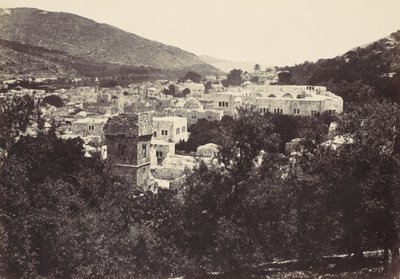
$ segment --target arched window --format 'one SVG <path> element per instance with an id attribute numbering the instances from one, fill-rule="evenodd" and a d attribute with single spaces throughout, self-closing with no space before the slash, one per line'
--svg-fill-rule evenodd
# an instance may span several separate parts
<path id="1" fill-rule="evenodd" d="M 293 98 L 293 96 L 289 93 L 287 93 L 283 95 L 283 98 Z"/>
<path id="2" fill-rule="evenodd" d="M 271 98 L 275 98 L 277 97 L 273 94 L 271 94 L 267 97 Z"/>

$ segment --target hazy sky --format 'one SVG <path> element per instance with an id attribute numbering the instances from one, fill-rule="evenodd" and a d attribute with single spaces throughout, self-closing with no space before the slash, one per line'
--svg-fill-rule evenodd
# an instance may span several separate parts
<path id="1" fill-rule="evenodd" d="M 331 57 L 341 54 L 354 47 L 374 41 L 400 29 L 400 0 L 277 0 L 273 1 L 267 0 L 110 0 L 0 0 L 0 7 L 33 7 L 53 11 L 62 11 L 77 14 L 100 22 L 109 24 L 150 39 L 176 46 L 199 55 L 203 54 L 236 61 L 258 62 L 264 66 L 273 65 L 287 65 Z"/>

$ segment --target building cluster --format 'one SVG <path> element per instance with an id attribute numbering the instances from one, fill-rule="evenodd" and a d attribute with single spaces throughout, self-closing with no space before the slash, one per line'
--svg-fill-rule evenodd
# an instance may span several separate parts
<path id="1" fill-rule="evenodd" d="M 16 88 L 2 92 L 1 98 L 9 98 L 17 94 L 30 94 L 38 101 L 50 96 L 56 96 L 63 101 L 63 105 L 58 107 L 48 104 L 41 107 L 43 117 L 46 121 L 46 128 L 55 123 L 58 135 L 65 138 L 80 137 L 84 140 L 88 157 L 95 151 L 99 151 L 113 163 L 115 172 L 134 184 L 147 189 L 154 189 L 154 185 L 170 188 L 177 187 L 187 168 L 194 167 L 195 157 L 176 154 L 175 149 L 176 144 L 189 138 L 188 128 L 202 119 L 210 121 L 220 121 L 225 115 L 236 117 L 238 107 L 254 106 L 263 114 L 270 113 L 306 116 L 310 116 L 324 112 L 340 113 L 343 109 L 343 99 L 321 86 L 302 86 L 270 85 L 271 76 L 263 72 L 256 72 L 252 75 L 245 76 L 245 81 L 241 86 L 225 88 L 220 83 L 225 77 L 207 76 L 203 83 L 195 83 L 190 81 L 178 82 L 163 80 L 133 84 L 127 87 L 100 88 L 98 83 L 90 87 L 79 86 L 66 89 L 59 89 L 49 93 L 45 90 Z M 199 148 L 197 156 L 210 161 L 217 148 L 215 145 L 210 144 Z M 206 90 L 205 84 L 211 81 L 211 86 Z M 34 126 L 29 133 L 35 134 Z"/>

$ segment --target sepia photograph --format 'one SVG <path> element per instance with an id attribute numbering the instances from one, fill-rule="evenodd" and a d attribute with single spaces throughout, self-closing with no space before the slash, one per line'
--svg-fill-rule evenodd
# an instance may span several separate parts
<path id="1" fill-rule="evenodd" d="M 350 279 L 400 279 L 400 0 L 39 0 L 0 0 L 0 279 Z"/>

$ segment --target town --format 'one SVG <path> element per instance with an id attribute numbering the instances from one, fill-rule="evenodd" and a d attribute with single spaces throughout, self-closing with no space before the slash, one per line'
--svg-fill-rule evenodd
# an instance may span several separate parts
<path id="1" fill-rule="evenodd" d="M 2 0 L 0 11 L 0 279 L 162 279 L 400 279 L 400 16 L 400 1 L 347 0 L 323 1 L 266 0 L 234 1 L 154 0 L 104 1 Z"/>
<path id="2" fill-rule="evenodd" d="M 276 82 L 276 75 L 267 70 L 262 72 L 257 64 L 253 73 L 241 73 L 242 83 L 237 86 L 224 86 L 227 76 L 207 76 L 201 81 L 199 73 L 187 72 L 186 77 L 194 76 L 195 82 L 188 78 L 177 81 L 157 80 L 152 82 L 134 83 L 125 87 L 119 86 L 101 88 L 99 79 L 94 77 L 93 86 L 75 86 L 53 90 L 43 89 L 27 89 L 18 85 L 22 80 L 6 80 L 2 82 L 2 99 L 18 95 L 31 95 L 37 102 L 46 101 L 41 110 L 47 129 L 53 124 L 56 128 L 58 136 L 63 139 L 79 137 L 85 142 L 86 156 L 90 156 L 94 152 L 101 152 L 103 159 L 109 158 L 115 165 L 115 172 L 126 179 L 134 187 L 156 191 L 158 187 L 169 189 L 177 189 L 184 177 L 186 168 L 193 168 L 196 158 L 210 160 L 217 151 L 217 146 L 211 143 L 199 147 L 195 153 L 185 154 L 176 150 L 175 144 L 187 141 L 190 136 L 189 127 L 202 119 L 209 121 L 221 121 L 224 116 L 236 117 L 239 107 L 253 107 L 262 114 L 268 113 L 301 116 L 313 116 L 326 112 L 339 115 L 343 110 L 343 99 L 322 86 L 276 85 L 270 84 Z M 50 82 L 55 80 L 43 78 L 34 78 L 36 82 Z M 36 133 L 34 125 L 26 132 L 32 136 Z M 134 126 L 137 130 L 132 133 Z M 8 90 L 8 85 L 13 88 Z"/>

